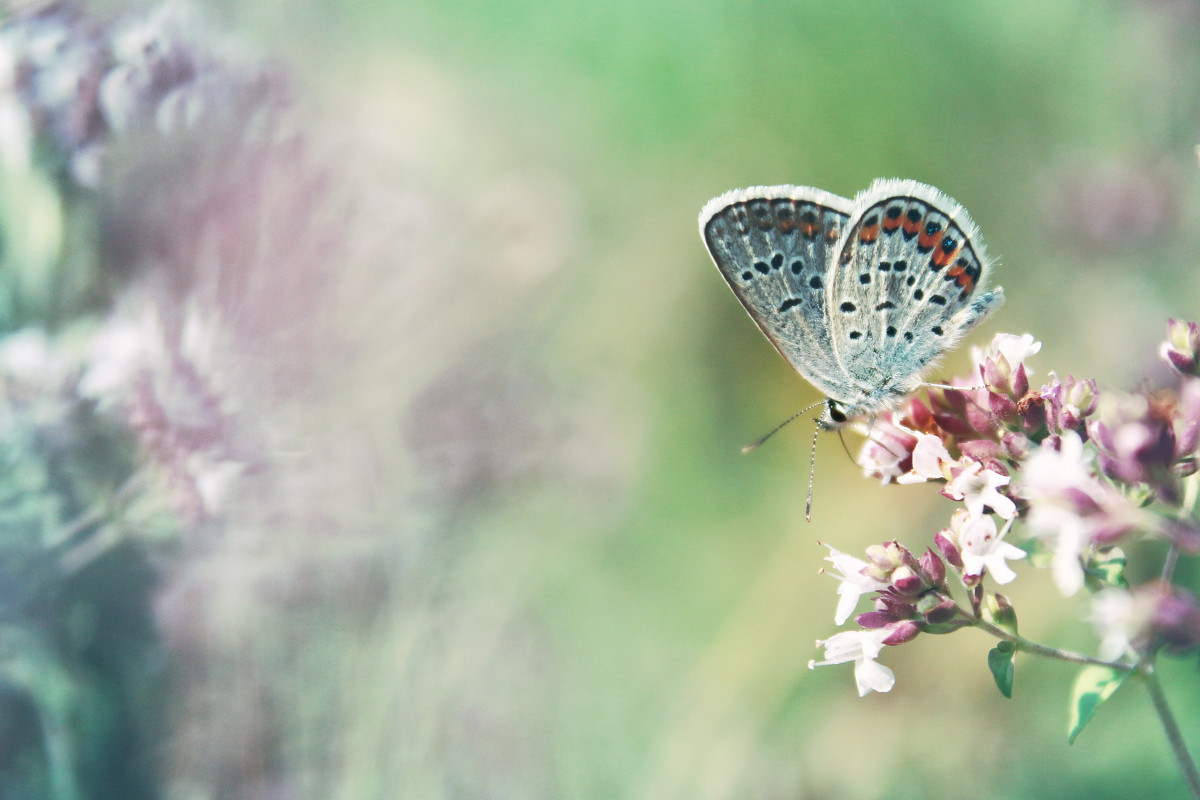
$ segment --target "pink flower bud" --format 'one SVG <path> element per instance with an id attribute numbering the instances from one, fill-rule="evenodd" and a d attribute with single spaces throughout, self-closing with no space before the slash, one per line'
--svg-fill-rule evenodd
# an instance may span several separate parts
<path id="1" fill-rule="evenodd" d="M 915 621 L 903 621 L 896 624 L 891 633 L 883 642 L 886 645 L 892 646 L 902 644 L 912 640 L 921 632 L 920 626 Z"/>
<path id="2" fill-rule="evenodd" d="M 958 610 L 958 606 L 952 599 L 947 597 L 937 604 L 929 608 L 924 611 L 924 616 L 927 622 L 934 625 L 942 625 L 953 619 L 957 614 Z"/>
<path id="3" fill-rule="evenodd" d="M 872 611 L 858 615 L 855 619 L 856 623 L 863 628 L 872 629 L 877 629 L 882 628 L 900 621 L 896 615 L 885 611 Z"/>
<path id="4" fill-rule="evenodd" d="M 1182 375 L 1195 375 L 1199 374 L 1197 354 L 1200 350 L 1200 327 L 1195 323 L 1169 319 L 1167 340 L 1160 346 L 1160 354 L 1175 371 Z"/>
<path id="5" fill-rule="evenodd" d="M 957 569 L 962 569 L 963 565 L 960 553 L 956 545 L 946 534 L 949 531 L 943 531 L 935 534 L 935 543 L 945 560 Z"/>
<path id="6" fill-rule="evenodd" d="M 927 549 L 920 559 L 920 563 L 921 571 L 928 585 L 937 588 L 943 587 L 946 575 L 945 565 L 942 561 L 931 548 Z"/>

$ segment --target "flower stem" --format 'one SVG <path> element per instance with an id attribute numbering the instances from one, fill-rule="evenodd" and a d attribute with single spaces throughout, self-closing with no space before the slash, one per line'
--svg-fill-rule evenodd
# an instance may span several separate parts
<path id="1" fill-rule="evenodd" d="M 1190 796 L 1196 800 L 1200 800 L 1200 772 L 1192 758 L 1160 684 L 1154 664 L 1150 662 L 1143 662 L 1135 667 L 1040 644 L 1011 633 L 980 618 L 973 620 L 974 626 L 1015 645 L 1017 650 L 1080 664 L 1100 666 L 1114 670 L 1127 672 L 1135 669 L 1144 681 L 1177 763 L 1187 785 Z"/>
<path id="2" fill-rule="evenodd" d="M 1180 770 L 1187 785 L 1191 797 L 1200 800 L 1200 774 L 1189 752 L 1164 694 L 1153 663 L 1144 663 L 1139 671 L 1149 692 L 1153 705 L 1162 725 Z"/>
<path id="3" fill-rule="evenodd" d="M 1172 542 L 1169 548 L 1162 567 L 1160 579 L 1163 584 L 1170 583 L 1178 559 L 1179 551 L 1178 546 Z"/>
<path id="4" fill-rule="evenodd" d="M 974 619 L 974 626 L 987 632 L 996 637 L 1012 643 L 1017 650 L 1078 664 L 1100 666 L 1119 671 L 1128 672 L 1134 668 L 1128 664 L 1110 661 L 1072 651 L 1040 644 L 1027 639 L 1019 635 L 1013 634 L 982 619 Z"/>
<path id="5" fill-rule="evenodd" d="M 1185 483 L 1184 495 L 1175 518 L 1182 521 L 1193 520 L 1197 501 L 1200 496 L 1200 471 L 1188 477 Z M 1166 584 L 1171 582 L 1179 554 L 1178 543 L 1172 542 L 1164 561 L 1160 577 L 1161 582 Z"/>

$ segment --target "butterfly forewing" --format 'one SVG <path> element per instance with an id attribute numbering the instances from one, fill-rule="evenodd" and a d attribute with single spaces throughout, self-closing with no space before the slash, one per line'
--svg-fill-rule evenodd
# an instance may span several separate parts
<path id="1" fill-rule="evenodd" d="M 959 204 L 924 183 L 880 180 L 857 198 L 845 231 L 838 244 L 829 298 L 831 336 L 838 360 L 853 383 L 873 386 L 877 395 L 907 393 L 918 385 L 922 371 L 1002 301 L 1002 294 L 979 292 L 989 269 L 976 227 Z"/>
<path id="2" fill-rule="evenodd" d="M 850 215 L 851 201 L 812 187 L 776 186 L 733 191 L 711 200 L 700 216 L 701 233 L 712 258 L 733 291 L 764 334 L 795 369 L 825 394 L 838 399 L 844 373 L 833 353 L 827 301 L 835 244 L 842 236 Z"/>

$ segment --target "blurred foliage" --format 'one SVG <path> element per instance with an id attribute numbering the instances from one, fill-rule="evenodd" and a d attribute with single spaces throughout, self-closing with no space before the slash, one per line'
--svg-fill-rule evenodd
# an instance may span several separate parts
<path id="1" fill-rule="evenodd" d="M 965 782 L 994 797 L 1174 795 L 1180 783 L 1144 698 L 1127 690 L 1106 703 L 1071 749 L 1065 743 L 1071 670 L 1018 657 L 1014 699 L 999 698 L 987 667 L 987 640 L 924 638 L 884 658 L 899 676 L 892 694 L 858 700 L 848 671 L 808 672 L 813 640 L 833 632 L 834 583 L 817 575 L 824 539 L 843 549 L 938 529 L 946 509 L 932 493 L 864 482 L 832 436 L 820 441 L 813 525 L 802 522 L 809 435 L 800 424 L 748 458 L 736 451 L 814 396 L 761 338 L 708 262 L 694 225 L 704 201 L 734 186 L 792 181 L 851 195 L 880 175 L 935 183 L 968 207 L 981 226 L 1010 300 L 982 334 L 1031 331 L 1046 344 L 1035 365 L 1125 388 L 1150 375 L 1167 315 L 1196 320 L 1200 11 L 1186 2 L 832 3 L 814 2 L 278 2 L 212 3 L 223 33 L 144 4 L 96 3 L 78 52 L 101 53 L 94 78 L 191 63 L 126 106 L 131 129 L 91 95 L 86 135 L 50 159 L 44 150 L 1 165 L 0 330 L 49 329 L 47 353 L 72 352 L 74 366 L 34 396 L 73 398 L 47 419 L 5 418 L 1 439 L 0 797 L 102 797 L 129 780 L 125 798 L 546 797 L 960 797 Z M 1027 636 L 1086 651 L 1095 644 L 1047 582 L 1022 576 L 1010 594 Z M 1164 664 L 1163 679 L 1190 741 L 1200 741 L 1193 664 Z M 158 50 L 109 46 L 144 17 L 165 26 Z M 280 58 L 268 69 L 243 55 L 256 47 Z"/>
<path id="2" fill-rule="evenodd" d="M 141 752 L 160 734 L 163 665 L 146 600 L 155 578 L 139 542 L 162 540 L 171 520 L 137 489 L 132 441 L 125 430 L 76 393 L 72 370 L 55 375 L 56 360 L 35 332 L 10 335 L 3 346 L 0 410 L 0 705 L 0 795 L 7 797 L 152 797 L 154 776 Z"/>
<path id="3" fill-rule="evenodd" d="M 4 282 L 0 290 L 0 319 L 5 321 L 4 327 L 9 330 L 45 320 L 51 314 L 54 282 L 63 248 L 63 227 L 61 202 L 51 182 L 30 163 L 8 158 L 0 167 L 3 171 L 0 184 L 0 240 L 3 244 L 0 254 Z"/>

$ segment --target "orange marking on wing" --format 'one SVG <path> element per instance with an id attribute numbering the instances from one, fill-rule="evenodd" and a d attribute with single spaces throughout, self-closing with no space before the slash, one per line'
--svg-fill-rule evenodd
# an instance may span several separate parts
<path id="1" fill-rule="evenodd" d="M 917 233 L 922 226 L 924 220 L 923 216 L 913 221 L 907 215 L 903 215 L 903 229 L 905 233 L 910 236 Z"/>
<path id="2" fill-rule="evenodd" d="M 961 249 L 961 245 L 948 253 L 944 248 L 939 247 L 935 250 L 931 258 L 932 263 L 940 268 L 945 266 L 953 261 Z M 951 274 L 958 274 L 951 270 Z"/>
<path id="3" fill-rule="evenodd" d="M 887 233 L 891 233 L 900 227 L 902 220 L 902 216 L 898 216 L 894 218 L 890 218 L 885 215 L 882 224 L 883 230 Z"/>
<path id="4" fill-rule="evenodd" d="M 975 281 L 973 277 L 970 275 L 965 267 L 956 264 L 947 271 L 947 275 L 953 277 L 958 285 L 966 290 L 967 294 L 973 291 Z"/>
<path id="5" fill-rule="evenodd" d="M 878 239 L 880 228 L 878 221 L 873 224 L 864 226 L 860 229 L 859 236 L 860 241 L 867 244 L 873 243 Z"/>
<path id="6" fill-rule="evenodd" d="M 933 234 L 929 234 L 923 227 L 918 237 L 918 245 L 922 248 L 931 249 L 937 247 L 945 233 L 944 229 L 939 230 Z"/>

